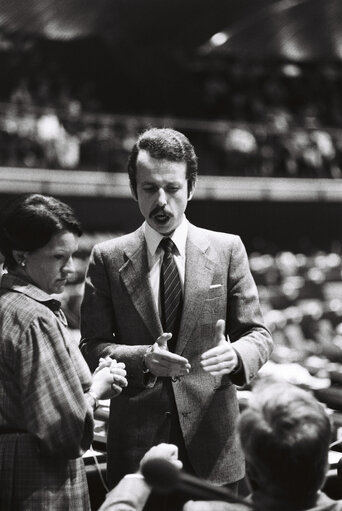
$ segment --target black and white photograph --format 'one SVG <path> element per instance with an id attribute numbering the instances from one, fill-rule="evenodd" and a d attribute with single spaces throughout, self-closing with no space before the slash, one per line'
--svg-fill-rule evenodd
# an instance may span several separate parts
<path id="1" fill-rule="evenodd" d="M 341 0 L 5 0 L 0 2 L 0 511 L 342 511 L 342 4 Z"/>

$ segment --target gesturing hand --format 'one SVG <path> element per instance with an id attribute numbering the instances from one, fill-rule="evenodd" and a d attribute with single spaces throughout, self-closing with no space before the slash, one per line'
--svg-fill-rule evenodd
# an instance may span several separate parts
<path id="1" fill-rule="evenodd" d="M 182 376 L 189 373 L 191 367 L 187 359 L 177 354 L 173 353 L 168 350 L 167 341 L 171 339 L 172 335 L 171 333 L 163 333 L 152 346 L 152 349 L 145 354 L 145 364 L 149 371 L 156 376 L 163 377 L 175 377 Z"/>
<path id="2" fill-rule="evenodd" d="M 216 347 L 210 349 L 201 355 L 201 365 L 204 371 L 208 372 L 214 376 L 229 374 L 238 366 L 238 358 L 236 353 L 230 342 L 229 337 L 225 338 L 225 321 L 221 319 L 217 321 L 215 328 L 215 341 Z"/>

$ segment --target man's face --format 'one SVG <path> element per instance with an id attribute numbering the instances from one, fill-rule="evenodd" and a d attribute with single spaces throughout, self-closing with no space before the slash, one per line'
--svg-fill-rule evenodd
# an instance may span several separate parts
<path id="1" fill-rule="evenodd" d="M 138 202 L 140 210 L 148 224 L 155 230 L 163 235 L 171 235 L 180 224 L 187 205 L 188 200 L 192 199 L 193 189 L 188 196 L 188 182 L 186 178 L 186 163 L 170 161 L 165 159 L 154 159 L 146 150 L 142 150 L 138 153 L 136 178 L 137 184 L 137 197 L 134 197 Z"/>

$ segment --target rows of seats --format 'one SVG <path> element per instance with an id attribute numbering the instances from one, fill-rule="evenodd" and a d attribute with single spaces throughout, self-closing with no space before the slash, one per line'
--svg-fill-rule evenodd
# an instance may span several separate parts
<path id="1" fill-rule="evenodd" d="M 5 103 L 1 107 L 0 120 L 0 166 L 17 167 L 125 172 L 128 155 L 139 133 L 151 125 L 172 127 L 186 133 L 193 144 L 199 157 L 200 173 L 206 175 L 302 178 L 320 178 L 337 179 L 342 177 L 342 130 L 305 127 L 293 127 L 281 113 L 262 124 L 240 123 L 187 119 L 138 117 L 83 113 L 75 103 L 65 110 L 21 106 Z"/>

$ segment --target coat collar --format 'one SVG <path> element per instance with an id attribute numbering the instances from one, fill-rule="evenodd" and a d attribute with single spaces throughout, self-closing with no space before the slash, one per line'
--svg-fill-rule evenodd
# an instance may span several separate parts
<path id="1" fill-rule="evenodd" d="M 162 334 L 162 327 L 156 306 L 154 300 L 148 276 L 149 272 L 147 254 L 147 248 L 143 228 L 141 227 L 129 236 L 125 245 L 124 252 L 125 262 L 119 270 L 119 272 L 134 305 L 150 332 L 154 340 Z"/>
<path id="2" fill-rule="evenodd" d="M 204 230 L 197 228 L 189 223 L 186 247 L 185 279 L 184 286 L 184 306 L 176 350 L 178 354 L 182 353 L 201 314 L 204 303 L 203 298 L 206 294 L 211 284 L 216 262 L 209 254 L 210 244 Z M 150 332 L 154 340 L 161 335 L 163 331 L 158 312 L 156 308 L 148 276 L 148 267 L 147 250 L 143 226 L 129 236 L 125 245 L 124 252 L 125 261 L 119 271 L 123 281 L 134 305 Z"/>
<path id="3" fill-rule="evenodd" d="M 9 272 L 2 275 L 0 288 L 11 290 L 25 295 L 34 300 L 51 308 L 51 305 L 56 308 L 60 308 L 61 302 L 55 298 L 55 295 L 50 295 L 41 289 L 36 286 L 31 282 L 27 280 L 22 276 L 15 273 Z"/>
<path id="4" fill-rule="evenodd" d="M 190 224 L 189 225 L 188 236 L 186 246 L 185 280 L 184 287 L 184 305 L 176 349 L 177 354 L 182 354 L 201 315 L 204 304 L 204 297 L 206 296 L 212 280 L 216 264 L 214 260 L 209 255 L 210 244 L 204 230 L 201 230 Z"/>

